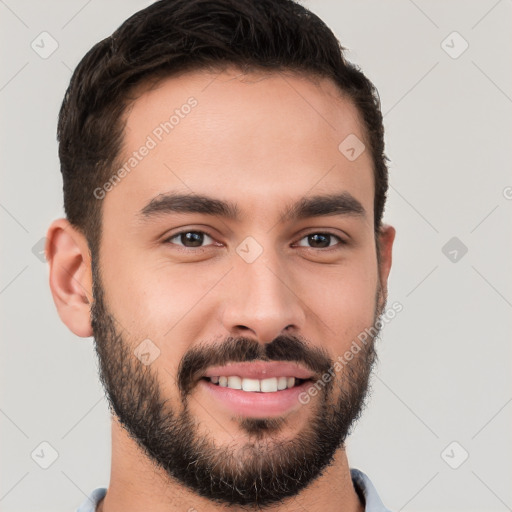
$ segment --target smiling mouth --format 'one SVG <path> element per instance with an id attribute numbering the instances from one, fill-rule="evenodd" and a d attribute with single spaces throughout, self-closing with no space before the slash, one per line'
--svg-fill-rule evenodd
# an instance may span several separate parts
<path id="1" fill-rule="evenodd" d="M 237 390 L 254 393 L 271 393 L 281 391 L 299 386 L 310 379 L 301 379 L 294 377 L 288 377 L 284 376 L 280 377 L 273 377 L 264 379 L 244 378 L 234 375 L 236 376 L 221 376 L 203 377 L 204 380 L 220 387 L 224 387 Z"/>

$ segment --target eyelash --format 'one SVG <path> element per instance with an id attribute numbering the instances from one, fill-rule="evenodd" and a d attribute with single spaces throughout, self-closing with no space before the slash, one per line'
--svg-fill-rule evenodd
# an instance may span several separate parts
<path id="1" fill-rule="evenodd" d="M 338 244 L 337 244 L 323 248 L 305 247 L 314 250 L 318 250 L 323 252 L 330 251 L 338 249 L 342 246 L 347 245 L 347 242 L 338 235 L 327 231 L 315 231 L 306 234 L 301 237 L 298 241 L 299 242 L 308 237 L 312 235 L 325 235 L 336 238 L 338 240 Z M 193 247 L 187 247 L 181 244 L 175 244 L 170 241 L 182 235 L 188 233 L 198 233 L 203 234 L 213 239 L 213 237 L 207 233 L 203 231 L 199 230 L 191 230 L 189 229 L 176 233 L 164 240 L 164 243 L 172 245 L 177 245 L 181 250 L 186 251 L 191 251 L 205 249 L 207 246 Z"/>

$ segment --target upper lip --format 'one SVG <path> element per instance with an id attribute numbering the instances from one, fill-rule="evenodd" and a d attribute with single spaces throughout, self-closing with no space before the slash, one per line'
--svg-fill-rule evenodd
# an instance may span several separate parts
<path id="1" fill-rule="evenodd" d="M 294 377 L 300 379 L 310 379 L 314 376 L 312 372 L 303 367 L 291 362 L 269 362 L 255 361 L 253 362 L 229 363 L 224 366 L 209 367 L 205 372 L 203 377 L 227 376 L 238 376 L 241 378 L 264 379 L 278 377 Z"/>

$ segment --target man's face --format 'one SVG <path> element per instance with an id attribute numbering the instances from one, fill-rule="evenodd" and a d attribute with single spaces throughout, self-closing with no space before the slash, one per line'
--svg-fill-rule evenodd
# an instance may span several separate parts
<path id="1" fill-rule="evenodd" d="M 215 75 L 197 72 L 166 80 L 138 98 L 128 112 L 121 159 L 130 171 L 103 198 L 103 230 L 98 261 L 93 258 L 94 298 L 92 321 L 101 375 L 110 402 L 121 423 L 153 461 L 173 477 L 202 495 L 228 503 L 267 505 L 298 492 L 317 477 L 343 442 L 362 407 L 375 354 L 372 340 L 306 403 L 300 399 L 350 347 L 359 334 L 373 325 L 385 304 L 377 263 L 373 219 L 374 180 L 369 150 L 352 159 L 337 148 L 349 136 L 365 139 L 357 110 L 327 79 L 314 83 L 290 74 L 244 75 L 232 70 Z M 193 196 L 205 196 L 217 202 L 189 201 Z M 335 201 L 319 203 L 319 196 L 330 196 Z"/>

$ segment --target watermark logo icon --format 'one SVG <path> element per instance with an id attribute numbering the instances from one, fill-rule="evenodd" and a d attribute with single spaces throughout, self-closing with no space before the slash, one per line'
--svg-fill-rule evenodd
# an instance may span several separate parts
<path id="1" fill-rule="evenodd" d="M 453 469 L 457 469 L 469 458 L 469 454 L 461 444 L 456 441 L 452 441 L 441 453 L 441 457 L 445 462 L 449 466 Z"/>
<path id="2" fill-rule="evenodd" d="M 47 441 L 42 441 L 31 453 L 31 458 L 43 469 L 47 469 L 58 459 L 59 455 L 56 449 Z"/>
<path id="3" fill-rule="evenodd" d="M 452 237 L 441 249 L 443 254 L 453 263 L 457 263 L 465 256 L 468 251 L 468 247 L 457 237 Z"/>
<path id="4" fill-rule="evenodd" d="M 350 161 L 355 161 L 365 150 L 365 146 L 363 142 L 354 134 L 349 134 L 338 146 L 339 151 Z"/>
<path id="5" fill-rule="evenodd" d="M 441 47 L 452 59 L 456 59 L 460 57 L 468 48 L 469 44 L 465 38 L 457 31 L 452 31 L 441 43 Z"/>
<path id="6" fill-rule="evenodd" d="M 59 45 L 57 41 L 53 36 L 46 31 L 42 31 L 31 43 L 31 48 L 43 59 L 47 59 L 58 49 Z"/>
<path id="7" fill-rule="evenodd" d="M 237 246 L 236 251 L 238 255 L 248 263 L 254 262 L 263 252 L 263 248 L 252 236 L 248 236 Z"/>
<path id="8" fill-rule="evenodd" d="M 134 355 L 140 360 L 140 362 L 146 366 L 148 366 L 156 360 L 160 355 L 160 350 L 157 345 L 148 338 L 147 338 L 138 345 L 134 351 Z"/>
<path id="9" fill-rule="evenodd" d="M 46 237 L 42 237 L 32 248 L 31 251 L 42 263 L 46 262 L 45 248 L 46 242 Z"/>

